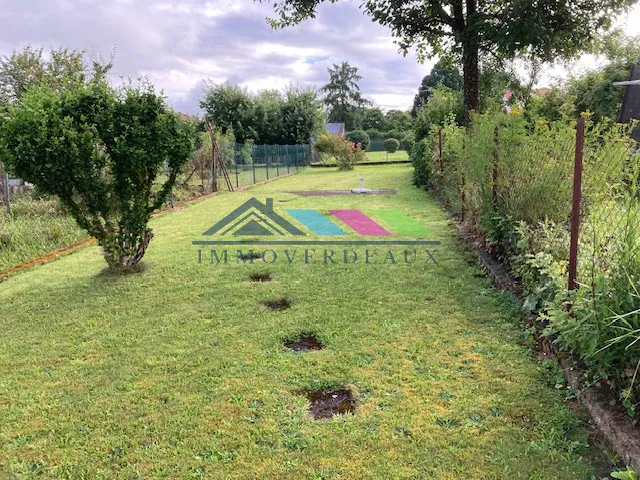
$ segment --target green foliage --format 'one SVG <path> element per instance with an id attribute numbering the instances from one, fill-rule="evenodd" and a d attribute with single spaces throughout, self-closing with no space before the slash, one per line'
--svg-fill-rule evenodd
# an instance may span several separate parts
<path id="1" fill-rule="evenodd" d="M 245 89 L 227 84 L 210 85 L 200 105 L 206 112 L 206 116 L 213 125 L 223 133 L 232 132 L 240 144 L 250 140 L 258 144 L 281 145 L 296 145 L 307 144 L 311 138 L 323 131 L 325 122 L 322 106 L 315 91 L 291 87 L 283 94 L 276 91 L 266 90 L 254 95 Z"/>
<path id="2" fill-rule="evenodd" d="M 365 151 L 360 147 L 339 135 L 333 134 L 325 134 L 318 139 L 315 145 L 315 149 L 322 155 L 325 160 L 331 157 L 335 158 L 337 164 L 340 170 L 352 170 L 357 163 L 365 161 L 367 157 Z"/>
<path id="3" fill-rule="evenodd" d="M 429 185 L 432 174 L 432 164 L 431 157 L 432 153 L 433 141 L 431 137 L 427 137 L 417 141 L 411 151 L 410 158 L 414 168 L 413 179 L 413 183 L 416 187 L 425 188 Z"/>
<path id="4" fill-rule="evenodd" d="M 625 471 L 616 471 L 611 473 L 610 476 L 615 479 L 624 480 L 638 480 L 639 478 L 638 474 L 633 470 L 631 468 L 627 468 Z"/>
<path id="5" fill-rule="evenodd" d="M 0 144 L 4 145 L 1 157 L 19 177 L 35 185 L 44 193 L 57 196 L 81 228 L 97 239 L 103 249 L 106 260 L 112 270 L 132 269 L 141 259 L 153 235 L 147 225 L 152 213 L 166 202 L 179 172 L 191 155 L 193 143 L 193 126 L 183 121 L 166 106 L 164 99 L 156 94 L 151 86 L 127 87 L 115 92 L 104 79 L 94 79 L 86 85 L 60 94 L 49 87 L 28 90 L 20 104 L 9 108 L 9 116 L 0 126 Z M 154 183 L 164 168 L 168 179 L 158 189 L 154 189 Z"/>
<path id="6" fill-rule="evenodd" d="M 67 89 L 82 86 L 88 76 L 88 72 L 84 59 L 84 52 L 70 51 L 66 49 L 52 49 L 45 58 L 43 48 L 38 49 L 28 46 L 19 51 L 15 51 L 9 56 L 0 57 L 0 106 L 16 103 L 29 89 L 40 86 L 47 86 L 57 92 Z M 99 73 L 104 74 L 111 68 L 111 63 L 103 66 L 93 63 Z"/>
<path id="7" fill-rule="evenodd" d="M 407 152 L 411 152 L 415 144 L 415 133 L 412 131 L 408 131 L 401 137 L 401 142 Z"/>
<path id="8" fill-rule="evenodd" d="M 398 150 L 400 146 L 400 142 L 397 139 L 391 138 L 384 140 L 384 144 L 385 150 L 389 153 L 394 153 Z"/>
<path id="9" fill-rule="evenodd" d="M 421 59 L 446 53 L 462 60 L 465 81 L 464 90 L 464 106 L 468 121 L 471 111 L 479 110 L 479 92 L 478 88 L 480 56 L 508 59 L 524 54 L 534 58 L 549 61 L 574 57 L 586 49 L 592 49 L 599 34 L 610 27 L 615 17 L 635 4 L 638 0 L 608 0 L 597 2 L 590 0 L 578 0 L 571 2 L 556 2 L 553 9 L 546 2 L 524 2 L 517 0 L 498 2 L 480 2 L 473 0 L 457 3 L 440 1 L 426 2 L 407 2 L 403 0 L 367 0 L 361 3 L 363 10 L 377 23 L 389 27 L 402 52 L 406 54 L 413 48 Z M 315 18 L 317 6 L 327 0 L 286 0 L 273 3 L 277 18 L 269 20 L 273 27 L 283 27 L 297 24 L 308 18 Z"/>
<path id="10" fill-rule="evenodd" d="M 365 132 L 361 130 L 355 130 L 347 133 L 346 138 L 356 145 L 360 144 L 359 146 L 365 151 L 369 149 L 371 142 L 369 135 Z"/>
<path id="11" fill-rule="evenodd" d="M 450 59 L 441 58 L 434 66 L 429 74 L 423 78 L 417 94 L 414 99 L 411 115 L 416 118 L 419 112 L 432 96 L 434 91 L 441 87 L 446 87 L 456 92 L 462 92 L 463 88 L 463 80 L 458 68 L 453 65 Z"/>
<path id="12" fill-rule="evenodd" d="M 340 64 L 334 64 L 333 67 L 328 69 L 330 79 L 328 83 L 322 87 L 321 92 L 325 94 L 324 102 L 329 112 L 329 122 L 344 123 L 347 131 L 353 130 L 361 123 L 359 117 L 361 108 L 370 103 L 361 95 L 358 83 L 362 78 L 358 73 L 358 67 L 352 67 L 347 61 Z"/>
<path id="13" fill-rule="evenodd" d="M 420 111 L 416 120 L 414 128 L 415 136 L 416 141 L 426 138 L 430 133 L 432 128 L 438 126 L 442 126 L 453 116 L 456 123 L 462 124 L 464 116 L 464 108 L 461 92 L 456 92 L 446 87 L 442 87 L 434 90 L 429 100 Z"/>

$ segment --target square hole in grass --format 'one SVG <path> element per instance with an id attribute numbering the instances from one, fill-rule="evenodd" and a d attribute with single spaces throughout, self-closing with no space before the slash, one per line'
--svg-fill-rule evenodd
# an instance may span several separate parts
<path id="1" fill-rule="evenodd" d="M 284 298 L 269 300 L 263 300 L 261 303 L 273 311 L 282 311 L 291 308 L 291 303 L 288 299 L 283 297 Z"/>
<path id="2" fill-rule="evenodd" d="M 357 404 L 356 399 L 351 391 L 347 389 L 336 389 L 329 391 L 315 391 L 307 392 L 306 396 L 310 403 L 309 410 L 314 419 L 318 420 L 330 418 L 337 415 L 343 415 L 347 413 L 355 413 Z"/>
<path id="3" fill-rule="evenodd" d="M 256 283 L 271 282 L 274 278 L 273 274 L 269 273 L 254 273 L 249 276 L 251 281 Z"/>
<path id="4" fill-rule="evenodd" d="M 323 343 L 312 333 L 302 333 L 287 339 L 282 343 L 285 347 L 295 352 L 307 351 L 316 350 L 320 350 L 324 348 Z"/>

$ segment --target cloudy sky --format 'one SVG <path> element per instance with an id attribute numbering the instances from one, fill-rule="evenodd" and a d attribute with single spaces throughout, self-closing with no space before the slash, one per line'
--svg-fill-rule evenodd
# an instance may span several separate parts
<path id="1" fill-rule="evenodd" d="M 274 32 L 264 20 L 273 12 L 268 5 L 255 4 L 252 0 L 2 0 L 0 11 L 0 56 L 28 44 L 47 48 L 65 46 L 73 49 L 88 50 L 95 56 L 107 58 L 115 48 L 115 71 L 126 77 L 147 76 L 165 92 L 176 109 L 186 113 L 197 113 L 200 93 L 206 79 L 216 82 L 228 81 L 255 90 L 266 88 L 284 88 L 289 84 L 320 87 L 328 80 L 327 67 L 345 60 L 358 67 L 362 76 L 361 89 L 368 98 L 381 107 L 409 109 L 419 84 L 434 62 L 419 64 L 413 56 L 400 56 L 386 28 L 373 23 L 358 10 L 359 0 L 345 0 L 333 5 L 320 6 L 317 18 L 296 27 Z M 628 32 L 640 32 L 640 8 L 636 8 L 629 16 L 619 22 Z"/>

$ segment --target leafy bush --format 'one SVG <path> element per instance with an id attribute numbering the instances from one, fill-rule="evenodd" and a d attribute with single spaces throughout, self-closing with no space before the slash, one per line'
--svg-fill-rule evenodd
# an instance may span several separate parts
<path id="1" fill-rule="evenodd" d="M 401 140 L 402 145 L 403 144 L 404 148 L 407 152 L 411 152 L 415 144 L 415 135 L 413 131 L 407 131 L 403 136 Z"/>
<path id="2" fill-rule="evenodd" d="M 20 104 L 10 107 L 9 116 L 0 126 L 0 144 L 4 145 L 1 156 L 17 176 L 35 185 L 44 193 L 57 196 L 79 225 L 95 238 L 101 246 L 110 269 L 120 271 L 133 269 L 142 258 L 153 235 L 148 222 L 153 211 L 164 205 L 176 181 L 176 177 L 191 155 L 194 137 L 192 124 L 182 120 L 166 106 L 164 99 L 155 93 L 151 86 L 127 87 L 116 91 L 102 78 L 98 77 L 70 92 L 60 94 L 47 87 L 32 90 L 23 97 Z M 166 165 L 166 182 L 155 190 L 154 183 Z"/>
<path id="3" fill-rule="evenodd" d="M 432 142 L 429 138 L 425 138 L 416 143 L 411 151 L 410 158 L 414 167 L 413 180 L 414 185 L 421 188 L 426 188 L 429 184 L 432 173 L 431 163 L 432 147 Z"/>
<path id="4" fill-rule="evenodd" d="M 360 144 L 360 147 L 365 151 L 369 149 L 371 142 L 370 138 L 368 134 L 362 130 L 357 130 L 347 133 L 346 138 L 356 145 Z"/>
<path id="5" fill-rule="evenodd" d="M 389 153 L 394 153 L 398 150 L 400 146 L 400 142 L 397 139 L 391 138 L 384 140 L 384 144 L 385 150 Z"/>
<path id="6" fill-rule="evenodd" d="M 361 147 L 338 135 L 334 134 L 325 134 L 318 139 L 314 148 L 325 158 L 334 157 L 340 170 L 349 170 L 353 169 L 356 163 L 366 160 L 366 153 Z"/>

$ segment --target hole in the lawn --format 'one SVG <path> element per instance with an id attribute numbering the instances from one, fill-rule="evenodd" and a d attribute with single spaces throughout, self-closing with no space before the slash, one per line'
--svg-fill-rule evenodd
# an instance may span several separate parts
<path id="1" fill-rule="evenodd" d="M 258 252 L 250 251 L 251 252 L 244 254 L 239 255 L 239 259 L 244 261 L 261 259 L 262 258 L 262 254 Z"/>
<path id="2" fill-rule="evenodd" d="M 314 419 L 318 420 L 330 418 L 337 415 L 342 415 L 348 413 L 355 413 L 356 409 L 356 400 L 352 392 L 347 389 L 338 389 L 329 391 L 313 391 L 306 394 L 310 404 L 309 410 Z"/>
<path id="3" fill-rule="evenodd" d="M 262 282 L 269 282 L 273 280 L 273 274 L 269 273 L 254 273 L 250 275 L 250 280 L 253 282 L 261 283 Z"/>
<path id="4" fill-rule="evenodd" d="M 287 309 L 291 307 L 291 302 L 286 298 L 279 298 L 281 299 L 270 300 L 266 300 L 262 301 L 263 306 L 264 305 L 273 311 L 282 311 Z"/>
<path id="5" fill-rule="evenodd" d="M 305 351 L 316 350 L 320 350 L 324 348 L 324 346 L 320 341 L 314 334 L 310 333 L 301 333 L 300 335 L 291 338 L 284 341 L 284 346 L 287 348 L 296 352 Z"/>

